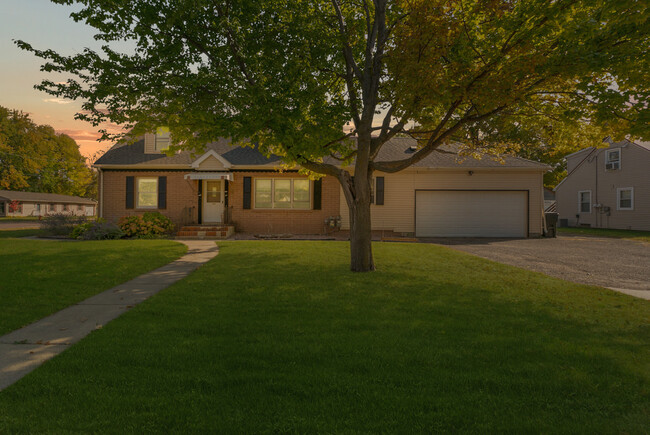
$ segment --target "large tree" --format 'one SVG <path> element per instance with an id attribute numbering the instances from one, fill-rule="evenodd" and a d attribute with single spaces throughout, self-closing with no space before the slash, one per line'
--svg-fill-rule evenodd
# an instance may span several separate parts
<path id="1" fill-rule="evenodd" d="M 71 16 L 97 29 L 96 39 L 105 43 L 99 53 L 89 49 L 69 57 L 18 41 L 19 46 L 46 60 L 43 70 L 73 75 L 65 84 L 46 80 L 37 87 L 56 96 L 83 100 L 84 111 L 77 116 L 96 124 L 109 120 L 132 127 L 134 135 L 169 125 L 176 147 L 196 147 L 216 137 L 249 138 L 267 152 L 281 155 L 287 164 L 338 178 L 349 209 L 351 228 L 351 270 L 361 272 L 375 269 L 371 250 L 370 187 L 373 172 L 394 173 L 416 163 L 447 141 L 460 140 L 472 148 L 501 150 L 518 146 L 539 145 L 536 135 L 552 148 L 554 137 L 563 136 L 563 142 L 578 141 L 580 133 L 592 128 L 615 136 L 648 134 L 649 14 L 646 2 L 634 0 L 394 0 L 77 0 L 84 6 Z M 419 150 L 403 160 L 378 162 L 376 158 L 382 146 L 395 135 L 405 133 L 418 139 Z M 133 49 L 117 51 L 115 43 L 125 43 Z M 340 160 L 339 166 L 326 163 L 325 156 Z M 73 0 L 52 0 L 68 4 Z"/>
<path id="2" fill-rule="evenodd" d="M 28 114 L 17 110 L 11 110 L 0 106 L 0 189 L 53 193 L 92 197 L 96 197 L 96 178 L 92 169 L 86 164 L 86 160 L 80 153 L 77 143 L 66 134 L 57 134 L 50 125 L 38 125 L 31 120 Z"/>

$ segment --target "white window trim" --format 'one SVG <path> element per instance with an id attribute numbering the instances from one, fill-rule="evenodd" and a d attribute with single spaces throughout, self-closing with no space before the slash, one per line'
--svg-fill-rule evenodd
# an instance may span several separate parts
<path id="1" fill-rule="evenodd" d="M 587 213 L 591 214 L 592 210 L 592 194 L 591 190 L 583 190 L 578 192 L 578 213 Z M 581 205 L 582 205 L 581 199 L 582 193 L 589 193 L 589 212 L 583 212 L 582 209 Z"/>
<path id="2" fill-rule="evenodd" d="M 142 209 L 153 210 L 158 209 L 158 177 L 136 177 L 135 182 L 135 206 L 136 209 Z M 155 180 L 156 184 L 156 206 L 144 206 L 139 204 L 139 181 L 144 179 Z"/>
<path id="3" fill-rule="evenodd" d="M 632 187 L 627 187 L 623 188 L 617 188 L 617 210 L 623 211 L 627 211 L 634 210 L 634 188 Z M 631 191 L 631 207 L 627 208 L 624 208 L 620 207 L 621 193 L 623 191 Z"/>
<path id="4" fill-rule="evenodd" d="M 254 205 L 253 209 L 260 210 L 300 210 L 305 211 L 313 209 L 313 194 L 312 189 L 313 189 L 311 180 L 303 178 L 254 178 L 252 181 L 252 198 Z M 291 200 L 291 207 L 275 207 L 275 180 L 290 180 L 291 182 L 290 196 Z M 305 180 L 309 182 L 309 206 L 306 208 L 294 208 L 294 180 Z M 256 192 L 257 180 L 263 181 L 264 180 L 271 180 L 271 207 L 257 207 Z"/>
<path id="5" fill-rule="evenodd" d="M 609 161 L 609 155 L 613 152 L 618 152 L 618 161 L 616 161 L 617 165 L 618 165 L 616 169 L 609 169 L 612 170 L 620 170 L 622 166 L 621 162 L 622 158 L 621 148 L 615 148 L 611 149 L 607 149 L 606 151 L 606 155 L 605 164 L 606 165 L 610 163 L 615 163 Z M 606 170 L 608 170 L 607 167 Z"/>

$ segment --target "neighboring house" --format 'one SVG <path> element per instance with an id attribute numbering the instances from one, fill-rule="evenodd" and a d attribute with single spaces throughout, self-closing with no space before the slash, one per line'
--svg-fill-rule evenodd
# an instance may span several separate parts
<path id="1" fill-rule="evenodd" d="M 632 142 L 625 140 L 617 143 L 610 142 L 607 148 L 587 148 L 566 157 L 568 175 L 555 189 L 559 216 L 561 225 L 619 229 L 650 230 L 650 142 Z"/>
<path id="2" fill-rule="evenodd" d="M 67 195 L 46 193 L 0 190 L 0 216 L 22 217 L 23 216 L 46 216 L 50 214 L 65 214 L 76 215 L 95 216 L 96 212 L 96 201 L 90 199 Z"/>
<path id="3" fill-rule="evenodd" d="M 338 228 L 349 231 L 348 209 L 338 181 L 329 175 L 317 181 L 310 180 L 296 170 L 281 170 L 280 157 L 263 155 L 254 147 L 233 147 L 225 138 L 206 145 L 205 151 L 195 154 L 185 150 L 170 156 L 161 153 L 170 143 L 164 135 L 148 134 L 131 145 L 121 143 L 114 146 L 93 165 L 99 170 L 100 216 L 114 222 L 123 216 L 158 211 L 170 217 L 178 226 L 204 224 L 231 224 L 240 232 L 259 234 L 323 234 Z M 430 155 L 410 168 L 395 174 L 375 173 L 372 212 L 372 229 L 401 235 L 432 236 L 521 237 L 538 236 L 542 233 L 543 199 L 542 176 L 549 166 L 514 157 L 504 157 L 502 162 L 487 157 L 481 160 L 459 158 L 454 149 L 448 147 Z M 415 141 L 407 138 L 395 138 L 383 146 L 378 160 L 405 158 L 415 151 Z"/>
<path id="4" fill-rule="evenodd" d="M 550 189 L 545 187 L 544 190 L 544 211 L 547 212 L 557 212 L 557 209 L 555 196 L 556 196 L 554 191 Z"/>

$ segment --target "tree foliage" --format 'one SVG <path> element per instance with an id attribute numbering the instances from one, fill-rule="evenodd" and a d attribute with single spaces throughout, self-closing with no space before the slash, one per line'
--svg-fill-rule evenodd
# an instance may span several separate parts
<path id="1" fill-rule="evenodd" d="M 96 182 L 94 173 L 87 165 L 75 141 L 67 135 L 57 134 L 52 127 L 45 125 L 36 125 L 25 113 L 14 110 L 10 110 L 0 106 L 0 189 L 66 194 L 79 196 L 92 197 L 96 195 Z"/>
<path id="2" fill-rule="evenodd" d="M 87 51 L 68 57 L 18 41 L 19 46 L 46 60 L 43 70 L 74 75 L 66 84 L 46 80 L 37 87 L 56 96 L 83 100 L 84 111 L 77 116 L 95 124 L 108 120 L 132 127 L 135 134 L 169 125 L 176 147 L 196 147 L 216 137 L 249 138 L 265 151 L 280 154 L 288 165 L 297 164 L 310 171 L 337 177 L 351 213 L 352 270 L 374 269 L 370 245 L 370 181 L 373 171 L 396 172 L 416 163 L 447 141 L 457 140 L 476 150 L 551 150 L 592 144 L 598 135 L 649 137 L 649 8 L 644 0 L 255 0 L 220 1 L 214 0 L 78 0 L 84 7 L 72 17 L 97 28 L 96 39 L 105 42 L 101 52 Z M 410 134 L 419 141 L 419 150 L 403 160 L 384 162 L 375 160 L 382 146 L 396 134 Z M 136 48 L 128 53 L 115 51 L 113 42 L 129 41 Z M 326 162 L 331 157 L 354 166 L 352 171 Z"/>

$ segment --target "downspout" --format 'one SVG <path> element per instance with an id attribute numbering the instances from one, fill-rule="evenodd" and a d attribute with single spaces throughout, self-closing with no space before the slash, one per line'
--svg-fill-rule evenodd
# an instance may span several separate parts
<path id="1" fill-rule="evenodd" d="M 599 168 L 598 157 L 598 153 L 597 151 L 595 158 L 595 199 L 592 201 L 596 204 L 601 204 L 598 200 L 598 172 Z M 598 211 L 596 214 L 596 220 L 595 218 L 597 228 L 601 227 L 601 225 L 599 225 L 599 219 L 600 211 L 600 207 Z"/>
<path id="2" fill-rule="evenodd" d="M 104 218 L 104 200 L 103 202 L 104 195 L 103 174 L 101 168 L 98 168 L 99 180 L 99 212 L 98 214 L 100 218 Z"/>
<path id="3" fill-rule="evenodd" d="M 543 179 L 544 175 L 543 171 L 542 173 L 540 173 L 542 187 L 541 204 L 542 225 L 542 229 L 543 231 L 542 235 L 545 236 L 548 234 L 548 230 L 546 222 L 545 211 L 544 189 Z"/>

